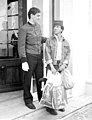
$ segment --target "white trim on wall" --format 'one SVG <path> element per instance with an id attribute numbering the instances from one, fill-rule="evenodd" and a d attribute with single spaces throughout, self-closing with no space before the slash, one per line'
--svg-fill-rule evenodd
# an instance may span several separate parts
<path id="1" fill-rule="evenodd" d="M 49 0 L 44 0 L 43 3 L 43 36 L 45 37 L 49 37 L 49 32 L 50 34 L 49 29 Z"/>
<path id="2" fill-rule="evenodd" d="M 32 6 L 32 0 L 27 0 L 27 22 L 28 20 L 28 12 L 29 10 Z"/>
<path id="3" fill-rule="evenodd" d="M 63 14 L 64 10 L 63 7 L 64 9 L 63 4 L 63 0 L 60 0 L 60 20 L 64 21 L 63 20 Z"/>

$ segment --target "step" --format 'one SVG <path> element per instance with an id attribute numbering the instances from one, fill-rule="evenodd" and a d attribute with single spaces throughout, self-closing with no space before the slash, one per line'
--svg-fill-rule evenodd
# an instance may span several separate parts
<path id="1" fill-rule="evenodd" d="M 83 95 L 76 98 L 71 98 L 67 101 L 69 101 L 67 107 L 66 105 L 66 110 L 67 111 L 63 112 L 58 111 L 58 115 L 56 116 L 54 116 L 50 114 L 46 111 L 45 107 L 41 106 L 38 101 L 34 101 L 34 103 L 37 109 L 36 110 L 32 110 L 26 107 L 23 100 L 23 91 L 15 91 L 17 92 L 1 93 L 0 94 L 0 120 L 48 120 L 46 119 L 51 120 L 69 120 L 69 117 L 71 117 L 75 114 L 76 115 L 75 113 L 78 113 L 78 111 L 88 106 L 92 106 L 92 96 Z M 73 120 L 78 120 L 76 119 L 75 119 Z"/>

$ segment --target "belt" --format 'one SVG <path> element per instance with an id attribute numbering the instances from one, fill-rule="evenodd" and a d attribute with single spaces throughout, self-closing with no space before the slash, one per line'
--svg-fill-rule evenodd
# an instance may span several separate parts
<path id="1" fill-rule="evenodd" d="M 60 60 L 57 60 L 57 64 L 52 66 L 56 67 L 55 68 L 57 71 L 59 68 Z M 51 70 L 49 63 L 47 66 L 47 70 Z"/>

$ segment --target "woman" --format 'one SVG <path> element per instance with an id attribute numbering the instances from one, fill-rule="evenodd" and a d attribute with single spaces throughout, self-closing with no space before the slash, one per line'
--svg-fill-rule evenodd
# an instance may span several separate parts
<path id="1" fill-rule="evenodd" d="M 47 79 L 48 79 L 45 86 L 44 85 L 43 93 L 41 101 L 41 105 L 42 103 L 45 107 L 46 105 L 46 110 L 50 113 L 54 115 L 58 115 L 57 114 L 56 110 L 59 110 L 63 112 L 65 111 L 65 102 L 67 102 L 66 90 L 65 89 L 62 83 L 62 80 L 61 75 L 63 70 L 66 69 L 69 63 L 70 53 L 70 47 L 68 42 L 64 38 L 62 35 L 62 33 L 64 29 L 63 24 L 62 26 L 62 21 L 55 21 L 54 24 L 54 34 L 51 38 L 46 41 L 45 57 L 47 65 Z"/>

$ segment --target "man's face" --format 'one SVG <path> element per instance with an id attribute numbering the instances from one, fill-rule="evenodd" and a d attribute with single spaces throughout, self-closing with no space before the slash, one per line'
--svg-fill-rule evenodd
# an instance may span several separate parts
<path id="1" fill-rule="evenodd" d="M 41 17 L 41 13 L 37 13 L 37 14 L 31 16 L 31 17 L 34 22 L 34 23 L 39 21 Z"/>
<path id="2" fill-rule="evenodd" d="M 60 25 L 55 25 L 54 28 L 54 34 L 57 34 L 62 33 L 62 30 Z"/>

